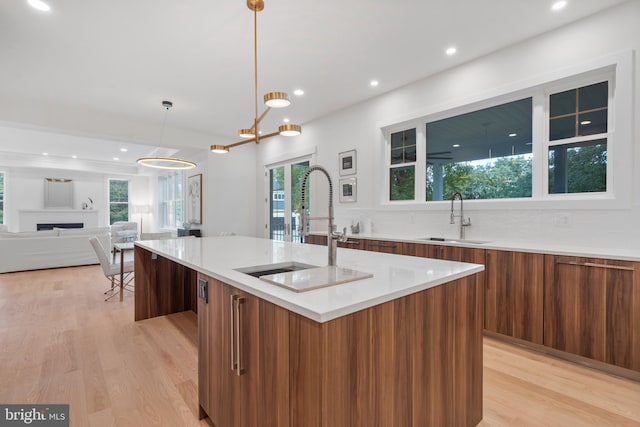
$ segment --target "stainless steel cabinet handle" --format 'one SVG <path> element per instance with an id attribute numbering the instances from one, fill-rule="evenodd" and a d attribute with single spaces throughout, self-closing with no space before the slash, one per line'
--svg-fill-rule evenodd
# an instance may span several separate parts
<path id="1" fill-rule="evenodd" d="M 237 297 L 236 310 L 236 339 L 237 367 L 236 372 L 239 377 L 244 373 L 244 369 L 242 365 L 242 317 L 240 307 L 245 301 L 245 297 Z"/>
<path id="2" fill-rule="evenodd" d="M 557 261 L 558 264 L 570 265 L 587 267 L 602 268 L 618 270 L 630 271 L 634 271 L 634 267 L 629 267 L 613 265 L 593 263 L 589 262 L 565 261 Z"/>
<path id="3" fill-rule="evenodd" d="M 234 317 L 235 311 L 235 302 L 238 297 L 234 295 L 230 295 L 230 346 L 231 366 L 231 370 L 234 371 L 237 365 L 236 363 L 235 348 L 236 345 L 235 340 L 235 315 Z"/>

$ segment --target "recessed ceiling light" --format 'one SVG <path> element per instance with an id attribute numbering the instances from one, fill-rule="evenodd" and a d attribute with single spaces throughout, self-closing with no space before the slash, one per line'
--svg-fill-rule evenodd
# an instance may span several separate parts
<path id="1" fill-rule="evenodd" d="M 457 52 L 457 48 L 453 47 L 450 47 L 446 49 L 445 53 L 450 56 L 453 55 Z"/>
<path id="2" fill-rule="evenodd" d="M 557 11 L 562 9 L 567 5 L 567 1 L 562 0 L 554 3 L 553 4 L 551 8 L 552 10 Z"/>
<path id="3" fill-rule="evenodd" d="M 290 121 L 290 119 L 288 118 L 284 118 L 283 121 L 285 123 L 289 123 Z"/>
<path id="4" fill-rule="evenodd" d="M 379 85 L 379 82 L 376 80 L 371 80 L 370 82 L 370 86 L 375 87 Z"/>
<path id="5" fill-rule="evenodd" d="M 120 159 L 117 157 L 113 157 L 114 162 L 115 161 L 118 161 Z"/>
<path id="6" fill-rule="evenodd" d="M 507 136 L 512 137 L 518 136 L 517 135 L 517 133 L 511 133 Z"/>
<path id="7" fill-rule="evenodd" d="M 305 91 L 301 89 L 297 89 L 293 91 L 294 95 L 299 96 L 300 96 L 304 95 Z"/>
<path id="8" fill-rule="evenodd" d="M 587 125 L 591 124 L 591 121 L 589 120 L 583 120 L 585 121 L 581 121 L 580 124 L 583 125 Z"/>
<path id="9" fill-rule="evenodd" d="M 43 152 L 42 155 L 47 156 L 48 156 L 48 153 L 47 152 Z"/>
<path id="10" fill-rule="evenodd" d="M 460 144 L 454 144 L 452 145 L 455 149 L 456 148 L 460 147 Z"/>
<path id="11" fill-rule="evenodd" d="M 77 159 L 77 155 L 73 155 L 71 156 L 73 159 Z"/>
<path id="12" fill-rule="evenodd" d="M 34 8 L 41 11 L 50 11 L 50 6 L 44 2 L 40 0 L 28 0 L 28 4 Z"/>
<path id="13" fill-rule="evenodd" d="M 126 148 L 121 148 L 120 151 L 123 152 L 128 152 L 128 149 Z"/>

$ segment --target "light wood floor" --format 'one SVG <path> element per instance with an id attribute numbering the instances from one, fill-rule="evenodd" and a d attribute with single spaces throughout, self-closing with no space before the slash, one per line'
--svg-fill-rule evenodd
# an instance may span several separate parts
<path id="1" fill-rule="evenodd" d="M 105 303 L 101 292 L 109 285 L 98 266 L 0 274 L 0 403 L 70 403 L 71 426 L 207 426 L 207 422 L 197 420 L 197 322 L 194 314 L 184 313 L 137 322 L 133 322 L 133 295 L 128 293 L 122 303 L 116 299 Z M 493 340 L 484 338 L 484 418 L 480 426 L 640 426 L 640 383 L 620 378 Z"/>

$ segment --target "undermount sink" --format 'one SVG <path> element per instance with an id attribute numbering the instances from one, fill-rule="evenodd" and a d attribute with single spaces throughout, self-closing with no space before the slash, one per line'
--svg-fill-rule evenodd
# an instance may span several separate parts
<path id="1" fill-rule="evenodd" d="M 461 239 L 451 239 L 436 237 L 422 237 L 424 238 L 420 238 L 416 239 L 418 240 L 447 243 L 470 244 L 485 244 L 490 242 L 488 241 L 473 240 Z"/>
<path id="2" fill-rule="evenodd" d="M 329 266 L 321 267 L 295 262 L 280 263 L 236 269 L 236 271 L 256 277 L 264 281 L 287 289 L 296 292 L 303 292 L 325 287 L 341 284 L 373 277 L 372 274 L 337 266 Z"/>
<path id="3" fill-rule="evenodd" d="M 296 271 L 314 268 L 318 266 L 295 262 L 284 262 L 280 263 L 248 267 L 236 269 L 236 271 L 258 278 L 262 276 Z"/>

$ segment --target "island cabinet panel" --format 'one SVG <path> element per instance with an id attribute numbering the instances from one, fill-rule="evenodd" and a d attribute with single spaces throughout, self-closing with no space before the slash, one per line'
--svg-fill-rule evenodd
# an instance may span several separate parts
<path id="1" fill-rule="evenodd" d="M 640 264 L 632 262 L 547 255 L 545 259 L 545 295 L 544 344 L 560 350 L 640 372 Z"/>
<path id="2" fill-rule="evenodd" d="M 291 384 L 291 426 L 320 427 L 382 426 L 422 427 L 427 426 L 476 426 L 482 418 L 482 286 L 474 275 L 320 324 L 293 313 L 290 318 Z"/>
<path id="3" fill-rule="evenodd" d="M 136 246 L 134 258 L 135 282 L 135 321 L 139 320 L 189 310 L 197 311 L 196 294 L 196 284 L 197 272 L 183 265 L 161 256 L 156 255 L 145 249 Z"/>
<path id="4" fill-rule="evenodd" d="M 491 250 L 486 251 L 485 329 L 512 337 L 543 345 L 543 310 L 544 274 L 544 254 L 539 254 Z"/>
<path id="5" fill-rule="evenodd" d="M 199 274 L 198 281 L 201 296 L 198 300 L 198 350 L 200 416 L 208 415 L 214 425 L 231 427 L 269 425 L 274 426 L 289 426 L 289 382 L 288 378 L 289 354 L 288 328 L 289 316 L 288 311 L 203 274 Z"/>

